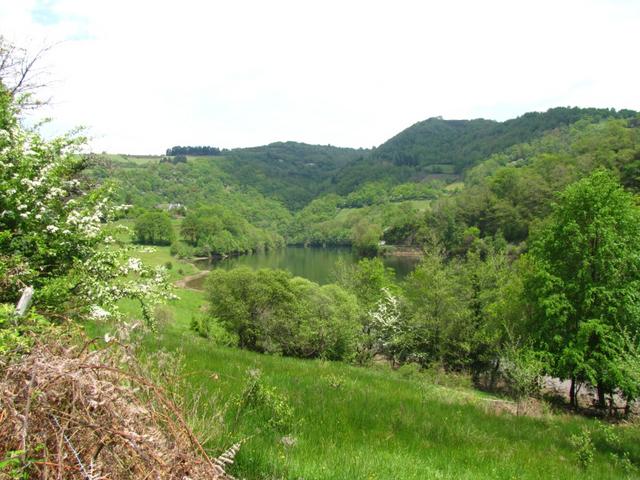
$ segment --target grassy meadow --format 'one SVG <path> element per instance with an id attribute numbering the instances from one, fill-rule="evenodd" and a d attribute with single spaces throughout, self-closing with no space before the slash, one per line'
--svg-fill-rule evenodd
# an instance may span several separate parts
<path id="1" fill-rule="evenodd" d="M 147 354 L 159 351 L 177 352 L 183 363 L 184 395 L 190 398 L 200 392 L 205 400 L 197 412 L 201 429 L 211 425 L 211 438 L 204 444 L 216 454 L 237 440 L 245 440 L 232 471 L 237 478 L 262 479 L 523 479 L 556 478 L 607 479 L 640 478 L 634 465 L 640 463 L 640 434 L 635 426 L 618 426 L 608 429 L 596 421 L 575 416 L 547 413 L 536 418 L 496 412 L 492 405 L 502 401 L 457 382 L 420 373 L 408 368 L 395 371 L 384 365 L 365 368 L 334 362 L 268 356 L 217 345 L 198 336 L 189 329 L 190 320 L 205 304 L 204 293 L 188 290 L 178 290 L 179 299 L 169 304 L 169 320 L 143 339 L 143 349 Z M 173 261 L 172 276 L 178 278 L 178 268 L 186 274 L 196 270 L 193 265 L 170 258 L 167 247 L 159 247 L 155 252 L 142 255 L 147 262 L 159 264 Z M 587 468 L 582 467 L 572 437 L 585 429 L 591 431 L 593 462 Z M 247 403 L 247 387 L 251 378 L 248 372 L 260 370 L 260 389 L 267 392 L 268 401 Z M 110 329 L 109 325 L 87 325 L 90 335 L 99 335 Z M 124 309 L 134 315 L 136 306 L 130 303 Z M 620 441 L 611 440 L 611 432 L 615 432 Z"/>

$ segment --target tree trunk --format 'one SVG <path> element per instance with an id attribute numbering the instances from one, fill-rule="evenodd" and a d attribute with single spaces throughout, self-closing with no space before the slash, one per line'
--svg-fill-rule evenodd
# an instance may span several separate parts
<path id="1" fill-rule="evenodd" d="M 500 368 L 500 358 L 498 358 L 495 363 L 494 367 L 491 372 L 490 377 L 490 391 L 495 391 L 495 389 Z"/>
<path id="2" fill-rule="evenodd" d="M 577 404 L 576 385 L 576 381 L 575 377 L 571 377 L 570 396 L 570 406 L 575 409 L 577 409 Z"/>
<path id="3" fill-rule="evenodd" d="M 606 407 L 605 390 L 602 384 L 598 382 L 597 389 L 597 407 L 600 409 L 605 409 Z"/>

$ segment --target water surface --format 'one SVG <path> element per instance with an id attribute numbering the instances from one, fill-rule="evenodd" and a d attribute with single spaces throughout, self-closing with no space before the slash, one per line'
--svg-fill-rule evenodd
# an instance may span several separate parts
<path id="1" fill-rule="evenodd" d="M 320 284 L 326 284 L 334 281 L 333 272 L 337 261 L 341 260 L 347 264 L 357 263 L 358 257 L 354 255 L 351 248 L 345 247 L 333 247 L 329 248 L 288 246 L 284 248 L 212 261 L 200 260 L 195 262 L 200 269 L 209 270 L 215 268 L 221 268 L 229 270 L 239 266 L 245 266 L 255 269 L 266 268 L 287 270 L 295 276 L 303 277 Z M 402 279 L 412 271 L 420 259 L 413 257 L 400 257 L 390 256 L 382 258 L 385 265 L 393 269 L 398 279 Z M 199 277 L 187 283 L 190 288 L 201 289 L 205 278 Z"/>

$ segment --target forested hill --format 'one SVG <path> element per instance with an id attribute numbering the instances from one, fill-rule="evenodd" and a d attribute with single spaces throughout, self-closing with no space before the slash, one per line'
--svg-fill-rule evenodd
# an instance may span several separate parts
<path id="1" fill-rule="evenodd" d="M 239 184 L 255 188 L 264 195 L 281 201 L 291 209 L 300 209 L 320 194 L 333 190 L 332 183 L 341 169 L 350 163 L 369 154 L 371 150 L 344 148 L 331 146 L 313 145 L 295 142 L 278 142 L 263 146 L 225 151 L 227 161 L 220 163 L 224 171 Z"/>
<path id="2" fill-rule="evenodd" d="M 370 191 L 386 190 L 389 198 L 414 199 L 432 198 L 431 194 L 424 196 L 422 190 L 432 188 L 427 179 L 457 180 L 482 161 L 517 145 L 532 142 L 548 133 L 579 121 L 594 123 L 609 118 L 628 118 L 637 115 L 631 110 L 555 108 L 542 113 L 533 112 L 502 122 L 481 119 L 469 120 L 448 120 L 433 118 L 415 124 L 373 150 L 344 148 L 327 145 L 312 145 L 294 142 L 278 142 L 263 146 L 223 150 L 211 147 L 217 155 L 179 155 L 159 157 L 145 157 L 106 155 L 102 163 L 92 171 L 101 181 L 110 178 L 120 183 L 123 201 L 148 208 L 164 203 L 181 203 L 189 207 L 200 205 L 222 204 L 243 212 L 252 223 L 282 225 L 287 214 L 284 207 L 291 212 L 299 211 L 315 199 L 334 192 L 345 197 L 360 197 Z M 404 190 L 421 190 L 421 195 L 395 194 L 394 187 Z M 356 201 L 352 198 L 344 206 L 362 206 L 376 201 Z M 269 221 L 265 223 L 264 216 L 266 211 L 274 212 Z M 196 147 L 173 147 L 181 152 Z M 387 198 L 376 194 L 376 200 Z"/>
<path id="3" fill-rule="evenodd" d="M 629 118 L 635 116 L 636 112 L 629 110 L 557 107 L 543 112 L 529 112 L 519 117 L 502 122 L 484 119 L 464 120 L 445 120 L 440 117 L 435 117 L 417 123 L 396 135 L 375 149 L 368 155 L 346 166 L 334 181 L 340 194 L 346 194 L 364 182 L 383 179 L 396 183 L 421 180 L 425 178 L 453 178 L 491 155 L 502 151 L 515 144 L 528 142 L 541 136 L 546 132 L 587 118 L 594 122 L 607 118 Z"/>

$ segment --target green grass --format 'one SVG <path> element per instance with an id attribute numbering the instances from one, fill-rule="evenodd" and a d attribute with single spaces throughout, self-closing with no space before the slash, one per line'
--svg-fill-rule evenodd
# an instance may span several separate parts
<path id="1" fill-rule="evenodd" d="M 156 163 L 160 160 L 161 156 L 151 155 L 134 155 L 110 154 L 101 154 L 100 156 L 108 159 L 114 162 L 124 164 L 134 164 L 138 166 L 144 165 L 150 163 Z"/>
<path id="2" fill-rule="evenodd" d="M 460 181 L 456 182 L 453 182 L 449 184 L 445 187 L 445 190 L 449 192 L 456 192 L 462 190 L 464 187 L 464 182 Z"/>
<path id="3" fill-rule="evenodd" d="M 224 409 L 226 433 L 205 444 L 215 454 L 239 439 L 246 439 L 231 473 L 240 478 L 255 479 L 500 479 L 606 479 L 639 478 L 636 466 L 629 474 L 610 454 L 617 450 L 596 434 L 594 463 L 586 469 L 581 468 L 569 437 L 585 427 L 598 430 L 595 421 L 568 415 L 550 415 L 540 418 L 518 417 L 508 414 L 489 413 L 485 406 L 492 397 L 469 388 L 436 385 L 425 376 L 417 375 L 407 378 L 387 367 L 362 368 L 341 363 L 276 357 L 218 346 L 188 330 L 191 317 L 205 304 L 202 292 L 180 290 L 180 299 L 169 304 L 174 320 L 143 340 L 143 351 L 150 352 L 161 350 L 182 352 L 185 364 L 187 381 L 186 397 L 202 389 L 207 397 L 217 399 L 212 410 L 198 413 L 212 417 Z M 286 396 L 294 411 L 294 420 L 285 428 L 276 429 L 268 425 L 269 409 L 250 409 L 237 418 L 235 404 L 247 382 L 249 369 L 261 369 L 263 384 Z M 640 434 L 637 427 L 616 427 L 633 465 L 640 465 Z M 163 263 L 168 257 L 168 249 L 160 248 L 144 258 L 153 263 Z M 88 325 L 89 334 L 103 334 L 107 325 Z M 287 446 L 281 441 L 285 435 L 295 439 L 294 446 Z M 135 304 L 127 304 L 124 309 L 134 315 Z"/>
<path id="4" fill-rule="evenodd" d="M 136 256 L 140 258 L 144 263 L 151 265 L 165 265 L 171 262 L 172 267 L 168 270 L 169 278 L 172 281 L 177 280 L 187 275 L 189 275 L 199 272 L 199 269 L 193 265 L 193 263 L 184 260 L 180 260 L 170 255 L 168 246 L 154 246 L 151 251 L 147 251 L 147 249 L 142 249 L 136 253 Z"/>
<path id="5" fill-rule="evenodd" d="M 191 261 L 179 259 L 170 255 L 170 246 L 156 246 L 134 245 L 134 251 L 131 255 L 141 259 L 145 264 L 153 266 L 172 264 L 168 271 L 169 279 L 172 283 L 186 276 L 197 273 L 199 270 Z M 119 232 L 114 236 L 117 240 L 123 243 L 130 244 L 133 238 L 134 220 L 128 219 L 124 219 L 113 223 L 119 225 L 129 228 L 130 232 Z M 181 219 L 172 219 L 172 223 L 176 234 L 180 231 Z"/>

